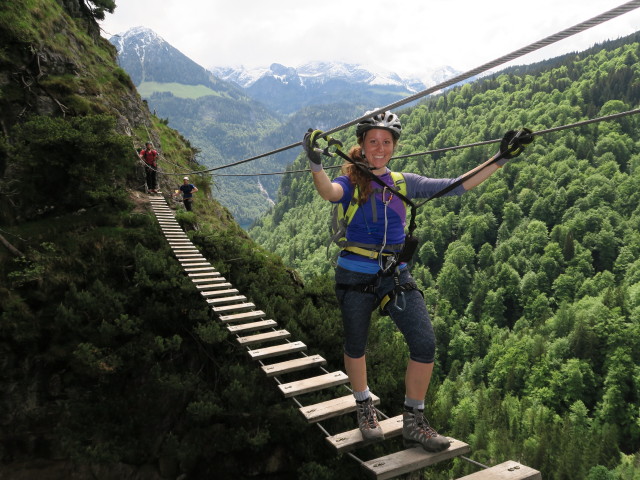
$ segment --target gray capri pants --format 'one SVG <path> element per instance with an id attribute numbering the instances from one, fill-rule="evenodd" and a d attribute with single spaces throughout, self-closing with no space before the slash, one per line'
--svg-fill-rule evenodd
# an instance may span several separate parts
<path id="1" fill-rule="evenodd" d="M 336 295 L 341 309 L 345 339 L 344 344 L 344 353 L 351 358 L 359 358 L 365 355 L 370 324 L 372 314 L 383 297 L 393 290 L 394 286 L 393 276 L 386 277 L 351 271 L 338 266 L 335 271 Z M 419 290 L 415 289 L 404 292 L 404 301 L 399 298 L 396 306 L 393 301 L 387 303 L 386 310 L 404 337 L 409 349 L 410 358 L 416 362 L 425 363 L 433 363 L 435 356 L 435 336 L 428 312 L 423 298 Z M 377 288 L 375 293 L 364 292 L 344 287 L 346 285 L 366 285 L 377 282 Z M 414 281 L 407 267 L 400 271 L 399 281 L 400 285 Z"/>

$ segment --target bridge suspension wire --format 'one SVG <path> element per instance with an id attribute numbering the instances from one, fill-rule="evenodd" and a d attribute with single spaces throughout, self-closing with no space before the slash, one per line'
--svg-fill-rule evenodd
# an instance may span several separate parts
<path id="1" fill-rule="evenodd" d="M 640 113 L 640 108 L 612 114 L 545 129 L 532 132 L 532 136 L 537 136 L 596 123 L 606 121 L 612 121 L 627 116 L 634 115 Z M 394 156 L 389 160 L 396 160 L 445 152 L 487 145 L 501 142 L 501 138 L 454 146 L 435 149 L 403 155 Z M 214 176 L 252 176 L 281 175 L 294 173 L 309 172 L 311 169 L 300 169 L 278 172 L 247 174 L 214 174 Z M 341 168 L 343 165 L 335 165 L 331 166 L 323 166 L 324 170 Z"/>
<path id="2" fill-rule="evenodd" d="M 354 125 L 376 114 L 402 106 L 443 89 L 449 87 L 494 68 L 574 35 L 582 32 L 640 7 L 640 0 L 632 0 L 601 14 L 519 49 L 445 81 L 394 103 L 370 112 L 363 116 L 324 132 L 320 137 L 325 137 Z M 204 170 L 175 174 L 182 175 L 206 173 L 228 168 L 253 161 L 301 146 L 301 141 L 271 151 L 242 160 Z"/>
<path id="3" fill-rule="evenodd" d="M 532 133 L 533 137 L 554 132 L 600 122 L 614 120 L 623 117 L 640 113 L 640 108 L 585 120 L 533 132 Z M 430 150 L 421 152 L 395 156 L 390 159 L 393 160 L 408 158 L 456 150 L 502 142 L 500 137 L 499 139 L 494 139 L 467 144 Z"/>

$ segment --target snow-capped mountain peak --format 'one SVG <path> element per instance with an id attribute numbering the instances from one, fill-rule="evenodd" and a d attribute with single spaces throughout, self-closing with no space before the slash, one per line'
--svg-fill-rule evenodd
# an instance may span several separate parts
<path id="1" fill-rule="evenodd" d="M 158 35 L 152 30 L 146 27 L 138 26 L 113 36 L 110 40 L 114 45 L 119 53 L 121 53 L 126 45 L 133 42 L 139 47 L 154 47 L 167 43 L 163 38 Z"/>
<path id="2" fill-rule="evenodd" d="M 294 68 L 275 63 L 268 67 L 247 68 L 243 66 L 211 67 L 210 71 L 215 75 L 225 80 L 234 82 L 244 88 L 248 88 L 262 78 L 271 76 L 285 82 L 299 79 L 302 85 L 308 85 L 318 83 L 324 83 L 330 80 L 339 80 L 354 84 L 379 85 L 391 85 L 406 88 L 411 91 L 415 90 L 418 82 L 414 79 L 403 79 L 395 73 L 378 69 L 367 68 L 361 65 L 339 62 L 317 61 L 306 63 Z"/>

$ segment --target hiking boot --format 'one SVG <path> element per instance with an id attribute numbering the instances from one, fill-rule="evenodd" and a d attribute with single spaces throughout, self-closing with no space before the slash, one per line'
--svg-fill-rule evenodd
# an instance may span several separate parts
<path id="1" fill-rule="evenodd" d="M 375 409 L 371 397 L 364 401 L 356 401 L 357 420 L 360 431 L 365 442 L 384 440 L 384 435 L 378 421 Z"/>
<path id="2" fill-rule="evenodd" d="M 423 414 L 423 410 L 415 409 L 410 409 L 406 407 L 403 413 L 403 429 L 402 433 L 405 446 L 411 446 L 419 443 L 426 451 L 433 452 L 439 452 L 448 449 L 450 445 L 449 439 L 437 433 L 429 424 Z"/>

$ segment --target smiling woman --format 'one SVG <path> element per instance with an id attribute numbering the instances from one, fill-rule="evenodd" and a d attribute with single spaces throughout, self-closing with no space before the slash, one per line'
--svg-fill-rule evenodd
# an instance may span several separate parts
<path id="1" fill-rule="evenodd" d="M 344 331 L 343 357 L 357 406 L 357 422 L 365 441 L 377 441 L 385 439 L 369 391 L 365 356 L 372 313 L 379 308 L 382 315 L 389 315 L 404 337 L 410 351 L 405 378 L 405 397 L 402 434 L 405 443 L 417 443 L 430 453 L 449 449 L 449 440 L 434 430 L 424 416 L 425 400 L 433 369 L 435 356 L 435 334 L 423 297 L 409 271 L 406 244 L 411 243 L 404 230 L 406 223 L 406 203 L 412 198 L 430 198 L 442 195 L 460 195 L 480 184 L 501 167 L 511 156 L 499 154 L 459 178 L 429 178 L 415 174 L 392 172 L 387 167 L 401 135 L 402 127 L 399 116 L 389 111 L 373 115 L 369 111 L 356 127 L 357 145 L 351 148 L 341 176 L 331 181 L 322 166 L 316 140 L 322 132 L 311 130 L 304 136 L 302 144 L 309 159 L 315 187 L 321 197 L 337 205 L 347 219 L 335 273 L 335 291 L 341 311 Z"/>

